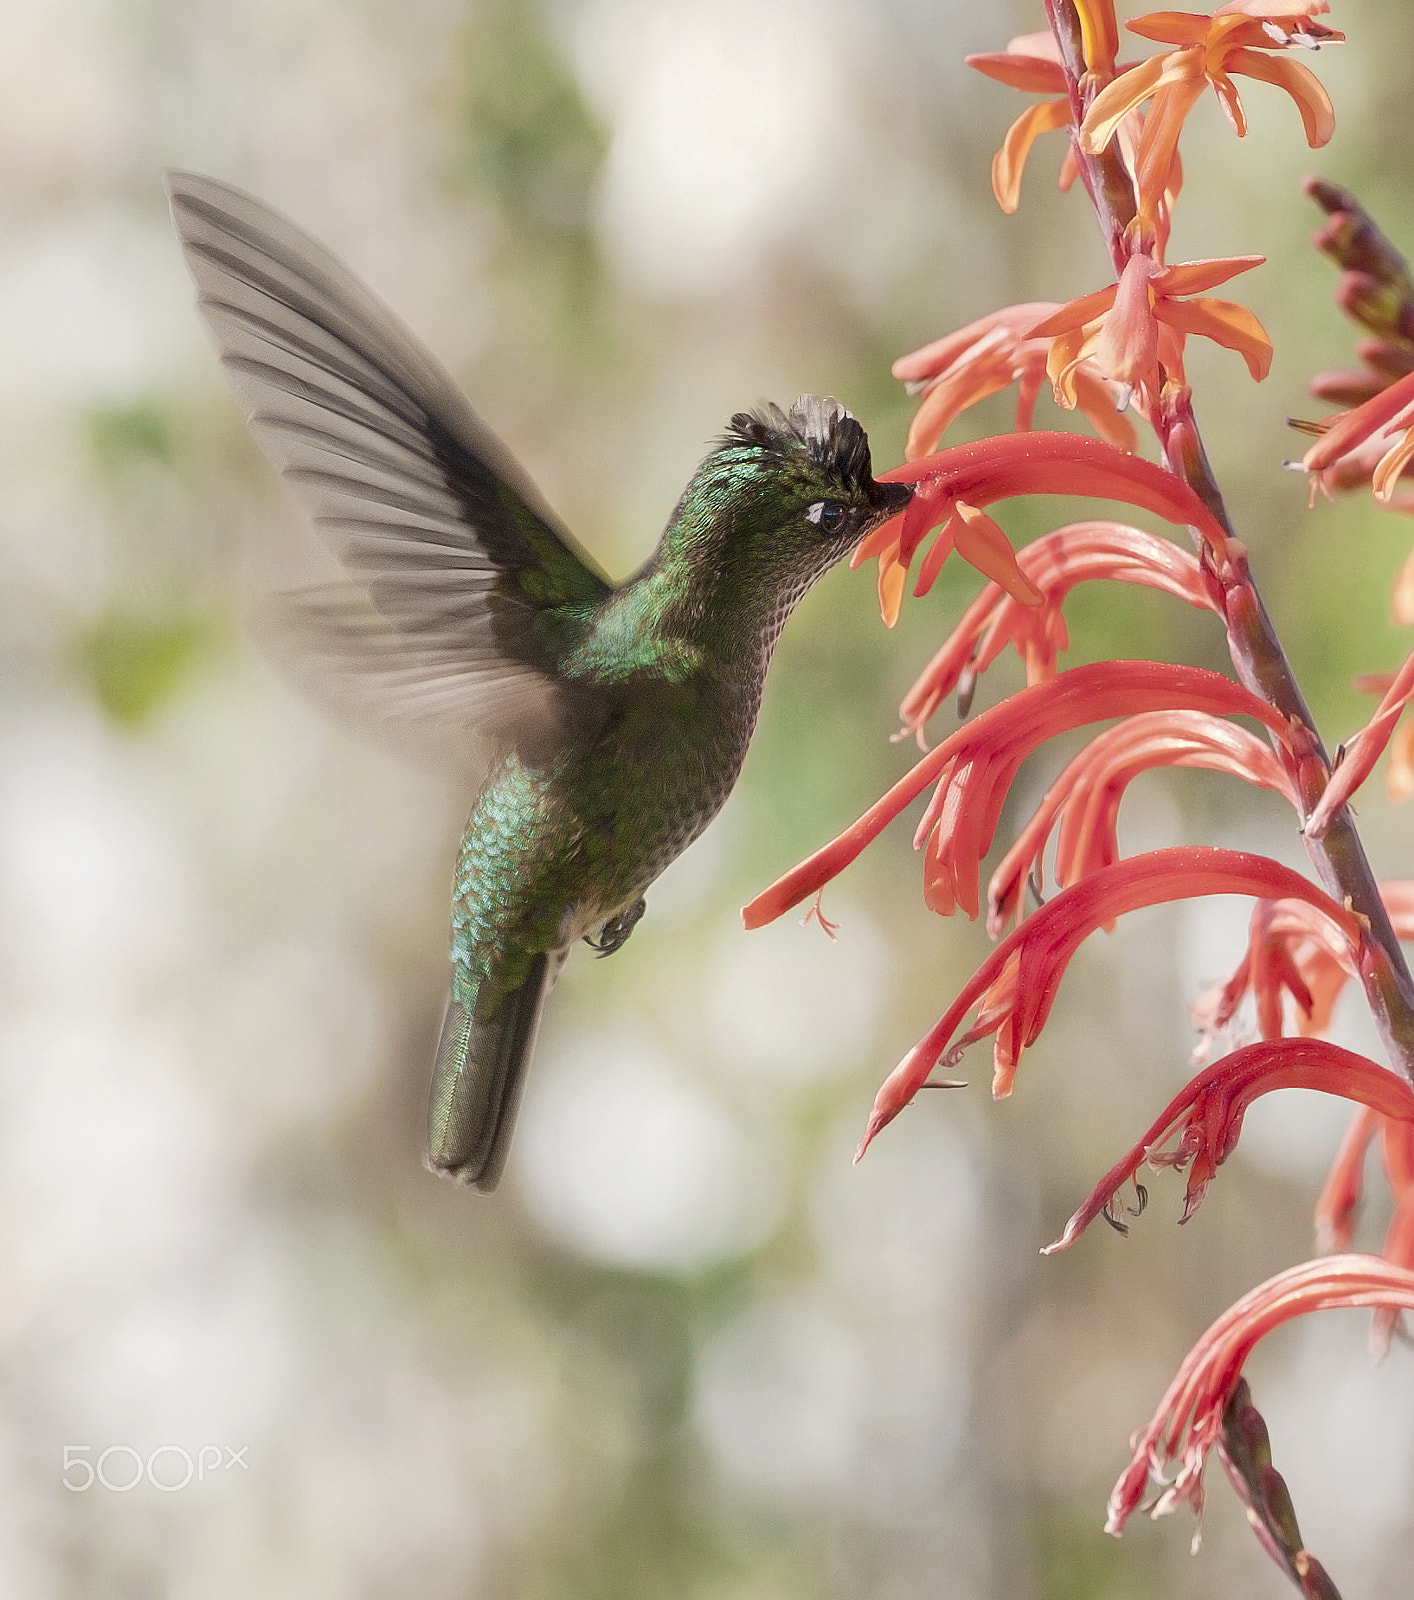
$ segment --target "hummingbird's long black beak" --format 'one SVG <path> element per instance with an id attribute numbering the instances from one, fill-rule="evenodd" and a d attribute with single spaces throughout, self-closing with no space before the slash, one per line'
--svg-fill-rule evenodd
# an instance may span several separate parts
<path id="1" fill-rule="evenodd" d="M 868 500 L 871 510 L 871 524 L 876 526 L 906 508 L 913 496 L 915 488 L 912 484 L 875 480 L 871 484 L 868 494 Z"/>

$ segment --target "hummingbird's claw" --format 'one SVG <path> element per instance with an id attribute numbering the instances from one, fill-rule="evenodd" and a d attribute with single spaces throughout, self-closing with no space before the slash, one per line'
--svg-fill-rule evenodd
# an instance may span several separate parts
<path id="1" fill-rule="evenodd" d="M 646 911 L 646 899 L 640 898 L 636 903 L 620 914 L 605 921 L 597 931 L 597 936 L 585 935 L 585 941 L 601 958 L 612 954 L 622 947 Z"/>

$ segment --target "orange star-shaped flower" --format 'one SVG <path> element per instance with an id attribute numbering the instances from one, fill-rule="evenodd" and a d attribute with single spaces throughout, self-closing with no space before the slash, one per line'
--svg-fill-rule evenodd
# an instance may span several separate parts
<path id="1" fill-rule="evenodd" d="M 1317 78 L 1303 64 L 1269 53 L 1296 45 L 1308 48 L 1343 40 L 1343 35 L 1309 19 L 1328 10 L 1326 0 L 1295 0 L 1276 10 L 1254 0 L 1240 0 L 1207 15 L 1178 12 L 1156 12 L 1126 23 L 1131 31 L 1174 47 L 1119 75 L 1094 97 L 1079 130 L 1080 147 L 1092 155 L 1105 149 L 1127 118 L 1147 100 L 1152 100 L 1133 161 L 1141 226 L 1151 231 L 1159 224 L 1183 120 L 1209 85 L 1238 136 L 1245 135 L 1248 121 L 1232 75 L 1242 75 L 1275 84 L 1291 95 L 1301 115 L 1309 145 L 1314 148 L 1328 143 L 1335 126 L 1331 101 Z"/>
<path id="2" fill-rule="evenodd" d="M 1160 367 L 1171 381 L 1183 381 L 1183 342 L 1189 333 L 1205 336 L 1242 355 L 1255 381 L 1266 377 L 1272 360 L 1272 345 L 1258 319 L 1244 307 L 1230 301 L 1205 298 L 1183 299 L 1262 264 L 1264 257 L 1253 256 L 1195 261 L 1166 266 L 1147 255 L 1137 253 L 1128 260 L 1118 283 L 1075 300 L 1030 330 L 1031 336 L 1052 338 L 1048 367 L 1058 404 L 1074 408 L 1078 399 L 1074 377 L 1081 363 L 1091 359 L 1104 376 L 1137 392 L 1146 408 L 1158 399 Z"/>

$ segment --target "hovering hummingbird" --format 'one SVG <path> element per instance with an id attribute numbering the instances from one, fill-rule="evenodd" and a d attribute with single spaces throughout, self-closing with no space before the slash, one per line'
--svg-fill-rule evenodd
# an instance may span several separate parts
<path id="1" fill-rule="evenodd" d="M 427 350 L 348 268 L 287 220 L 246 194 L 209 178 L 173 172 L 165 178 L 174 223 L 221 361 L 256 438 L 353 580 L 345 591 L 308 591 L 297 601 L 312 651 L 335 669 L 348 700 L 490 737 L 496 755 L 470 813 L 453 880 L 450 996 L 434 1065 L 426 1164 L 488 1193 L 500 1179 L 543 1004 L 573 943 L 582 938 L 604 956 L 621 948 L 645 912 L 645 890 L 714 818 L 734 785 L 756 722 L 766 670 L 785 619 L 812 583 L 911 498 L 910 486 L 874 481 L 866 432 L 836 400 L 812 396 L 734 416 L 683 492 L 654 554 L 634 577 L 615 587 L 561 526 L 528 478 Z"/>

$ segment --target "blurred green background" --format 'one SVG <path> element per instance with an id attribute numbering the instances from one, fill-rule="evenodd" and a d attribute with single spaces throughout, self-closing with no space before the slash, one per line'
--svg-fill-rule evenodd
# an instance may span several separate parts
<path id="1" fill-rule="evenodd" d="M 574 958 L 553 1000 L 507 1181 L 490 1201 L 430 1178 L 418 1163 L 428 1063 L 445 989 L 448 880 L 469 792 L 358 741 L 298 698 L 244 639 L 237 618 L 307 533 L 247 436 L 195 314 L 158 185 L 163 165 L 192 166 L 254 190 L 331 244 L 436 348 L 579 536 L 618 574 L 642 560 L 693 466 L 736 408 L 833 391 L 866 421 L 879 467 L 898 460 L 912 405 L 887 375 L 891 358 L 1001 304 L 1098 288 L 1108 272 L 1085 208 L 1054 193 L 1058 141 L 1037 147 L 1019 216 L 1003 219 L 988 192 L 987 162 L 1023 98 L 966 72 L 960 58 L 1041 25 L 1040 7 L 915 0 L 344 0 L 8 0 L 0 10 L 0 628 L 6 668 L 0 693 L 0 1573 L 17 1598 L 701 1600 L 1061 1600 L 1285 1594 L 1216 1471 L 1200 1556 L 1185 1518 L 1103 1539 L 1104 1496 L 1183 1352 L 1238 1293 L 1310 1253 L 1310 1207 L 1345 1120 L 1341 1107 L 1291 1093 L 1262 1104 L 1198 1217 L 1180 1233 L 1171 1176 L 1127 1243 L 1102 1230 L 1045 1263 L 1036 1252 L 1188 1073 L 1190 1002 L 1237 959 L 1249 906 L 1221 900 L 1137 916 L 1083 952 L 1011 1102 L 990 1104 L 984 1051 L 966 1093 L 923 1097 L 854 1169 L 849 1157 L 876 1085 L 986 952 L 984 932 L 927 916 L 904 823 L 827 892 L 838 943 L 793 918 L 748 937 L 739 904 L 856 815 L 911 759 L 890 737 L 899 698 L 977 585 L 963 568 L 883 632 L 868 571 L 823 582 L 786 632 L 742 784 L 720 820 L 651 894 L 649 919 L 613 962 Z M 1257 389 L 1231 354 L 1193 350 L 1199 417 L 1257 574 L 1332 740 L 1366 714 L 1350 677 L 1403 659 L 1385 596 L 1410 534 L 1360 501 L 1307 512 L 1284 416 L 1312 414 L 1305 379 L 1350 350 L 1296 181 L 1308 169 L 1354 185 L 1398 240 L 1414 247 L 1414 12 L 1351 2 L 1331 19 L 1352 41 L 1313 60 L 1342 118 L 1330 150 L 1309 154 L 1289 100 L 1253 84 L 1242 145 L 1207 101 L 1192 122 L 1172 258 L 1263 252 L 1272 264 L 1238 284 L 1277 342 L 1273 376 Z M 1414 1552 L 1414 1377 L 1406 1349 L 1371 1368 L 1362 1317 L 1338 1316 L 1285 1331 L 1250 1368 L 1309 1541 L 1351 1599 L 1401 1592 Z M 1125 848 L 1208 840 L 1302 860 L 1290 815 L 1209 775 L 1146 776 L 1126 803 Z M 1224 664 L 1210 620 L 1107 586 L 1071 602 L 1072 662 L 1132 653 Z M 154 1449 L 245 1451 L 174 1493 L 128 1482 Z M 1380 871 L 1409 872 L 1408 814 L 1364 804 Z M 65 1450 L 103 1467 L 114 1488 L 66 1489 Z M 1002 510 L 1018 541 L 1050 527 L 1057 505 Z M 955 437 L 1007 426 L 1008 396 L 964 419 Z M 1008 832 L 1063 753 L 1025 774 Z M 1377 1247 L 1384 1219 L 1376 1190 L 1359 1242 Z M 1339 1036 L 1370 1046 L 1353 998 Z M 1008 661 L 978 703 L 1018 684 Z"/>

